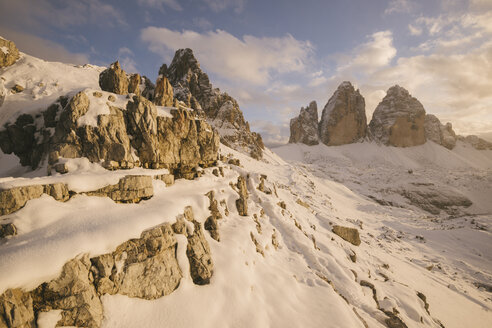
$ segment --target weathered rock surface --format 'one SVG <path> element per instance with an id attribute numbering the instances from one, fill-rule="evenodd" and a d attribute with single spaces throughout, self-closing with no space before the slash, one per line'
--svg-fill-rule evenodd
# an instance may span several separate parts
<path id="1" fill-rule="evenodd" d="M 0 227 L 0 239 L 12 236 L 14 236 L 17 234 L 17 230 L 16 226 L 12 223 L 8 223 L 4 224 L 1 224 Z"/>
<path id="2" fill-rule="evenodd" d="M 332 232 L 336 234 L 346 241 L 358 247 L 361 243 L 358 230 L 355 228 L 353 228 L 336 225 L 334 226 L 333 227 Z"/>
<path id="3" fill-rule="evenodd" d="M 306 107 L 301 108 L 299 116 L 291 119 L 290 124 L 290 134 L 289 143 L 301 143 L 309 145 L 316 145 L 319 143 L 318 138 L 318 116 L 317 105 L 315 101 L 313 101 Z"/>
<path id="4" fill-rule="evenodd" d="M 210 203 L 209 208 L 211 214 L 206 220 L 204 224 L 204 228 L 210 232 L 211 237 L 217 241 L 220 241 L 220 237 L 218 225 L 217 220 L 222 219 L 222 216 L 219 210 L 217 201 L 215 198 L 215 194 L 213 190 L 205 194 L 209 199 Z"/>
<path id="5" fill-rule="evenodd" d="M 356 91 L 350 82 L 345 81 L 340 85 L 324 107 L 319 125 L 319 135 L 321 142 L 327 145 L 340 145 L 357 142 L 365 137 L 367 132 L 367 121 L 365 111 L 365 101 L 358 89 Z"/>
<path id="6" fill-rule="evenodd" d="M 162 67 L 156 82 L 153 101 L 156 105 L 169 107 L 173 106 L 174 102 L 173 88 L 168 78 L 164 75 L 165 71 L 164 72 Z"/>
<path id="7" fill-rule="evenodd" d="M 92 327 L 100 327 L 103 316 L 103 308 L 90 277 L 91 262 L 88 256 L 84 256 L 71 260 L 64 265 L 61 275 L 56 279 L 41 285 L 32 292 L 33 304 L 35 312 L 43 312 L 55 309 L 62 309 L 61 318 L 56 325 L 63 326 Z"/>
<path id="8" fill-rule="evenodd" d="M 0 327 L 4 328 L 31 328 L 36 327 L 35 318 L 33 308 L 33 302 L 30 294 L 18 289 L 9 289 L 0 296 Z"/>
<path id="9" fill-rule="evenodd" d="M 219 134 L 205 121 L 195 118 L 192 112 L 185 109 L 171 109 L 172 117 L 157 116 L 155 105 L 142 96 L 135 96 L 127 104 L 126 108 L 119 108 L 108 104 L 111 114 L 98 116 L 97 126 L 87 125 L 79 126 L 77 122 L 88 111 L 90 104 L 89 97 L 82 91 L 68 101 L 66 98 L 61 98 L 44 112 L 40 121 L 35 121 L 31 115 L 20 115 L 15 123 L 7 126 L 5 130 L 0 131 L 0 147 L 5 154 L 15 153 L 20 159 L 22 164 L 36 168 L 42 160 L 47 157 L 50 165 L 55 165 L 60 157 L 67 158 L 87 157 L 91 162 L 105 162 L 107 168 L 130 168 L 141 165 L 148 168 L 166 167 L 175 173 L 192 173 L 198 165 L 205 167 L 215 164 L 219 146 Z M 137 151 L 135 156 L 132 146 Z"/>
<path id="10" fill-rule="evenodd" d="M 119 294 L 151 300 L 170 294 L 178 287 L 182 277 L 182 273 L 176 258 L 176 252 L 177 242 L 170 224 L 166 223 L 147 231 L 144 231 L 139 239 L 133 239 L 121 244 L 112 254 L 105 254 L 92 259 L 92 271 L 94 275 L 94 282 L 99 295 L 108 294 Z"/>
<path id="11" fill-rule="evenodd" d="M 128 93 L 129 87 L 129 82 L 127 76 L 125 72 L 121 67 L 118 60 L 117 62 L 112 63 L 109 68 L 100 73 L 99 78 L 99 85 L 102 90 L 119 94 L 123 95 Z"/>
<path id="12" fill-rule="evenodd" d="M 436 116 L 428 113 L 425 117 L 425 122 L 424 126 L 426 139 L 430 140 L 451 150 L 455 147 L 456 143 L 457 137 L 454 131 L 453 131 L 451 123 L 447 123 L 446 125 L 441 124 L 440 120 Z"/>
<path id="13" fill-rule="evenodd" d="M 376 108 L 369 126 L 370 133 L 375 140 L 384 144 L 399 147 L 406 147 L 420 145 L 426 142 L 424 125 L 425 119 L 425 110 L 421 103 L 415 98 L 410 95 L 406 89 L 396 85 L 387 90 L 387 94 Z"/>
<path id="14" fill-rule="evenodd" d="M 214 88 L 210 82 L 207 74 L 202 71 L 198 62 L 191 49 L 178 49 L 169 67 L 163 65 L 159 73 L 167 77 L 173 87 L 175 98 L 206 116 L 208 122 L 220 131 L 221 142 L 237 150 L 248 153 L 255 158 L 261 158 L 264 146 L 260 135 L 250 131 L 249 125 L 244 119 L 243 114 L 238 105 L 237 101 L 226 93 L 222 93 L 218 88 Z"/>
<path id="15" fill-rule="evenodd" d="M 175 178 L 174 180 L 174 175 L 170 174 L 162 174 L 160 175 L 155 175 L 154 178 L 155 179 L 163 181 L 166 185 L 166 186 L 170 186 L 174 184 Z"/>
<path id="16" fill-rule="evenodd" d="M 194 227 L 194 231 L 192 235 L 188 237 L 188 241 L 186 253 L 189 260 L 190 268 L 190 272 L 193 282 L 198 285 L 202 285 L 209 284 L 213 273 L 213 264 L 209 245 L 205 238 L 201 225 L 198 221 L 193 221 Z"/>
<path id="17" fill-rule="evenodd" d="M 137 203 L 143 200 L 151 198 L 153 194 L 152 176 L 133 176 L 129 175 L 124 177 L 119 180 L 118 184 L 110 185 L 94 191 L 86 192 L 87 196 L 95 196 L 108 197 L 116 202 L 123 203 Z"/>
<path id="18" fill-rule="evenodd" d="M 469 135 L 465 137 L 461 136 L 456 137 L 459 140 L 465 142 L 469 144 L 473 147 L 478 150 L 492 150 L 492 143 L 485 140 L 475 135 Z"/>
<path id="19" fill-rule="evenodd" d="M 18 50 L 14 42 L 4 39 L 0 36 L 0 68 L 5 67 L 12 65 L 16 62 L 20 55 Z"/>
<path id="20" fill-rule="evenodd" d="M 141 79 L 141 78 L 139 74 L 131 74 L 128 80 L 129 81 L 128 88 L 128 93 L 132 93 L 138 95 L 142 94 L 141 93 L 140 89 Z"/>
<path id="21" fill-rule="evenodd" d="M 25 206 L 27 201 L 41 197 L 44 192 L 59 201 L 65 201 L 69 199 L 69 193 L 66 185 L 61 183 L 56 184 L 42 185 L 34 185 L 10 188 L 8 189 L 0 190 L 0 215 L 6 215 L 14 212 Z"/>
<path id="22" fill-rule="evenodd" d="M 240 198 L 236 200 L 236 205 L 239 215 L 243 216 L 247 216 L 248 214 L 248 207 L 247 202 L 249 197 L 246 183 L 246 179 L 242 176 L 239 176 L 238 179 L 236 186 L 237 187 Z"/>

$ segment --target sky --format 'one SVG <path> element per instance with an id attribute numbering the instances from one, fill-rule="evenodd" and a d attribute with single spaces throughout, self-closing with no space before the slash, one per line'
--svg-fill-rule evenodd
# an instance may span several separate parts
<path id="1" fill-rule="evenodd" d="M 368 120 L 390 86 L 397 84 L 404 87 L 423 104 L 427 112 L 434 114 L 444 123 L 451 122 L 456 132 L 463 135 L 476 134 L 492 139 L 492 0 L 231 0 L 0 0 L 0 35 L 14 41 L 21 51 L 48 60 L 79 64 L 88 63 L 105 66 L 118 59 L 127 72 L 137 72 L 154 80 L 161 64 L 170 63 L 176 49 L 190 47 L 213 84 L 237 99 L 252 129 L 261 133 L 267 145 L 274 146 L 288 142 L 290 119 L 299 114 L 300 108 L 315 99 L 320 113 L 341 81 L 350 80 L 365 98 Z"/>

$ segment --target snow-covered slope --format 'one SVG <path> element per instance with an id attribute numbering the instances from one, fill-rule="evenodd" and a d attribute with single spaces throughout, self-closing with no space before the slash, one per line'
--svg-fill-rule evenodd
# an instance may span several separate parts
<path id="1" fill-rule="evenodd" d="M 21 288 L 27 291 L 60 275 L 63 265 L 72 258 L 87 254 L 92 257 L 111 252 L 120 244 L 164 222 L 174 223 L 186 206 L 191 206 L 196 218 L 202 225 L 210 215 L 208 192 L 213 190 L 223 219 L 218 220 L 220 243 L 205 230 L 205 238 L 210 245 L 214 272 L 209 284 L 200 286 L 193 283 L 186 252 L 187 238 L 177 234 L 177 257 L 183 276 L 177 289 L 169 295 L 153 300 L 106 294 L 101 297 L 104 309 L 103 327 L 440 327 L 489 327 L 492 320 L 492 268 L 491 237 L 492 151 L 477 151 L 461 143 L 452 151 L 431 143 L 404 149 L 363 143 L 336 147 L 291 145 L 265 152 L 261 162 L 221 145 L 222 158 L 238 158 L 240 165 L 217 162 L 225 175 L 214 173 L 214 167 L 205 168 L 202 176 L 194 180 L 178 179 L 172 187 L 159 180 L 153 180 L 153 197 L 136 204 L 119 204 L 108 198 L 77 194 L 62 203 L 47 195 L 29 201 L 18 211 L 0 217 L 0 224 L 14 223 L 19 234 L 0 241 L 0 294 L 9 288 Z M 2 125 L 23 111 L 32 112 L 44 108 L 61 95 L 85 89 L 98 90 L 99 68 L 90 66 L 78 67 L 56 63 L 49 63 L 24 55 L 19 63 L 0 71 L 9 90 L 16 82 L 28 88 L 22 93 L 8 95 L 0 109 Z M 15 156 L 0 153 L 0 189 L 34 184 L 65 183 L 74 191 L 87 191 L 116 183 L 123 175 L 154 175 L 168 173 L 166 169 L 154 170 L 139 168 L 111 171 L 85 159 L 67 159 L 68 173 L 40 177 L 41 171 L 18 170 Z M 468 197 L 474 204 L 464 209 L 451 207 L 457 214 L 432 215 L 402 198 L 397 191 L 428 187 Z M 249 196 L 247 216 L 240 216 L 235 204 L 239 196 L 235 185 L 240 175 L 245 178 Z M 357 246 L 346 241 L 332 231 L 336 225 L 357 229 L 362 243 Z M 61 315 L 59 310 L 41 314 L 36 318 L 39 327 L 54 327 Z M 262 175 L 266 175 L 263 191 L 259 191 Z M 381 205 L 377 201 L 386 200 L 393 203 Z"/>

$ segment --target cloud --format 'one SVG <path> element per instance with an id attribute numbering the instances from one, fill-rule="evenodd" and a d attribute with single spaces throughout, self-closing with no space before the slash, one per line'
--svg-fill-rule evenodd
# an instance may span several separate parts
<path id="1" fill-rule="evenodd" d="M 387 8 L 385 9 L 384 14 L 387 15 L 398 13 L 407 13 L 411 12 L 414 7 L 414 5 L 411 1 L 407 0 L 391 0 L 389 3 Z"/>
<path id="2" fill-rule="evenodd" d="M 56 61 L 74 64 L 86 64 L 90 62 L 87 54 L 79 53 L 73 53 L 69 51 L 61 45 L 49 40 L 44 39 L 36 36 L 3 28 L 2 31 L 2 36 L 13 41 L 20 50 L 21 51 L 33 56 L 50 61 Z"/>
<path id="3" fill-rule="evenodd" d="M 175 0 L 138 0 L 138 4 L 159 9 L 163 11 L 164 9 L 164 5 L 176 11 L 182 11 L 183 9 L 181 5 Z"/>
<path id="4" fill-rule="evenodd" d="M 217 13 L 228 9 L 231 8 L 237 13 L 241 13 L 243 11 L 246 1 L 247 0 L 203 0 L 209 7 L 211 10 Z"/>
<path id="5" fill-rule="evenodd" d="M 342 56 L 339 65 L 337 69 L 339 73 L 355 72 L 370 73 L 381 68 L 389 65 L 391 61 L 396 55 L 397 51 L 393 44 L 393 39 L 392 32 L 387 30 L 374 33 L 368 37 L 370 40 L 354 49 L 350 55 L 346 56 Z"/>
<path id="6" fill-rule="evenodd" d="M 288 136 L 290 128 L 289 123 L 283 123 L 277 124 L 269 121 L 261 120 L 256 120 L 249 122 L 253 130 L 257 131 L 261 134 L 264 144 L 268 147 L 274 147 L 283 145 L 287 143 L 289 138 Z"/>
<path id="7" fill-rule="evenodd" d="M 149 27 L 141 30 L 141 39 L 148 44 L 151 51 L 162 56 L 164 60 L 170 61 L 175 50 L 182 48 L 192 48 L 205 70 L 230 81 L 250 83 L 256 85 L 266 85 L 271 79 L 272 74 L 303 71 L 305 64 L 312 49 L 310 41 L 299 41 L 289 34 L 282 37 L 257 37 L 246 35 L 240 39 L 222 30 L 211 31 L 202 33 L 188 30 L 176 31 L 165 28 Z"/>
<path id="8" fill-rule="evenodd" d="M 209 30 L 212 28 L 213 24 L 208 20 L 202 17 L 198 17 L 200 18 L 194 18 L 192 21 L 194 26 L 195 26 L 203 30 Z"/>
<path id="9" fill-rule="evenodd" d="M 17 0 L 15 1 L 4 1 L 0 2 L 0 20 L 2 24 L 11 28 L 16 28 L 23 29 L 28 27 L 32 29 L 44 30 L 48 27 L 66 28 L 72 26 L 78 26 L 88 24 L 93 24 L 99 26 L 126 26 L 125 18 L 122 12 L 116 8 L 99 0 L 59 1 L 37 0 Z"/>
<path id="10" fill-rule="evenodd" d="M 411 35 L 416 36 L 418 36 L 422 34 L 422 29 L 418 27 L 416 27 L 411 24 L 409 24 L 408 27 L 409 30 Z"/>

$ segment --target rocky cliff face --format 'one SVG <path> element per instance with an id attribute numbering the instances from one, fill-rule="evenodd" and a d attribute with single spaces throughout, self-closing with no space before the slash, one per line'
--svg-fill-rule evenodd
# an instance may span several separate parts
<path id="1" fill-rule="evenodd" d="M 313 101 L 306 107 L 301 108 L 299 116 L 291 119 L 290 124 L 290 134 L 289 143 L 303 143 L 309 145 L 316 145 L 319 143 L 318 138 L 318 116 L 317 105 L 315 101 Z"/>
<path id="2" fill-rule="evenodd" d="M 327 145 L 341 145 L 355 142 L 362 139 L 366 136 L 367 128 L 367 121 L 365 111 L 365 103 L 364 99 L 357 89 L 356 91 L 350 82 L 344 81 L 338 88 L 323 109 L 322 116 L 319 125 L 319 134 L 321 142 Z"/>
<path id="3" fill-rule="evenodd" d="M 169 67 L 164 64 L 159 73 L 168 78 L 173 88 L 175 98 L 183 102 L 189 107 L 204 115 L 209 123 L 220 131 L 221 142 L 237 150 L 248 153 L 255 158 L 261 158 L 264 146 L 260 135 L 250 131 L 249 124 L 245 121 L 242 113 L 236 100 L 227 94 L 212 86 L 207 74 L 202 71 L 199 63 L 195 57 L 191 49 L 179 49 L 176 53 Z"/>
<path id="4" fill-rule="evenodd" d="M 370 133 L 375 140 L 384 144 L 399 147 L 406 147 L 424 144 L 426 141 L 424 124 L 425 120 L 425 110 L 421 103 L 415 98 L 411 96 L 407 90 L 397 85 L 395 85 L 388 90 L 386 95 L 376 108 L 369 126 Z"/>
<path id="5" fill-rule="evenodd" d="M 14 42 L 4 39 L 0 36 L 0 68 L 9 66 L 15 63 L 19 57 L 19 52 L 17 48 L 14 43 Z"/>
<path id="6" fill-rule="evenodd" d="M 5 130 L 0 131 L 0 146 L 3 152 L 16 154 L 24 165 L 36 168 L 44 158 L 48 158 L 49 164 L 54 166 L 60 158 L 69 158 L 86 157 L 93 162 L 103 161 L 108 168 L 131 168 L 135 166 L 142 166 L 148 168 L 169 168 L 177 175 L 190 173 L 199 165 L 207 167 L 216 162 L 219 145 L 219 134 L 206 122 L 196 118 L 193 113 L 183 109 L 171 109 L 169 116 L 158 116 L 156 108 L 148 99 L 136 95 L 122 109 L 110 101 L 106 102 L 110 113 L 98 115 L 96 126 L 77 123 L 89 111 L 91 100 L 102 96 L 95 92 L 92 97 L 85 92 L 80 92 L 70 99 L 62 98 L 43 112 L 43 120 L 27 115 L 20 116 L 15 123 L 7 126 Z"/>
<path id="7" fill-rule="evenodd" d="M 436 116 L 428 113 L 425 117 L 425 121 L 424 126 L 426 139 L 432 141 L 449 149 L 453 149 L 456 144 L 457 137 L 454 131 L 453 131 L 451 123 L 447 123 L 446 125 L 441 124 L 440 120 Z"/>

